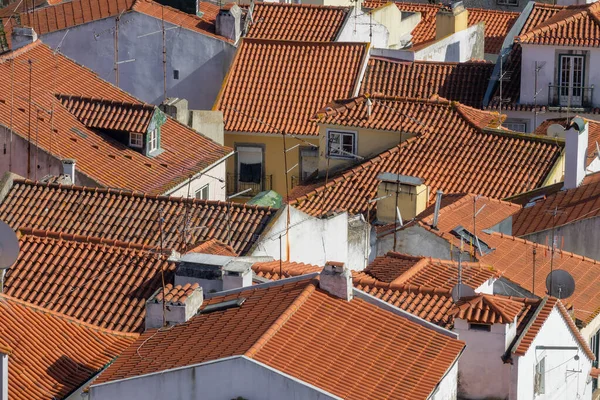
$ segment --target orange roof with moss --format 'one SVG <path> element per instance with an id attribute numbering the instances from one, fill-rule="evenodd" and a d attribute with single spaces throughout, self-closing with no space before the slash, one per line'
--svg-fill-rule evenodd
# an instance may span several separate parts
<path id="1" fill-rule="evenodd" d="M 213 297 L 205 302 L 197 315 L 185 323 L 163 331 L 152 330 L 145 333 L 118 358 L 95 382 L 100 383 L 187 366 L 231 356 L 245 356 L 337 396 L 347 399 L 383 398 L 390 399 L 427 399 L 464 349 L 464 343 L 454 338 L 452 334 L 433 330 L 402 315 L 385 310 L 356 296 L 350 302 L 334 297 L 319 288 L 319 281 L 313 278 L 301 279 L 296 278 L 239 290 L 231 294 Z M 246 298 L 240 306 L 223 311 L 201 312 L 206 306 L 240 298 Z M 294 343 L 294 348 L 310 348 L 310 351 L 292 351 L 288 343 Z M 354 385 L 348 385 L 344 378 L 353 375 Z M 338 351 L 341 346 L 352 351 Z M 420 351 L 420 357 L 414 357 L 415 351 Z M 323 374 L 324 369 L 328 371 L 326 380 Z M 368 343 L 378 343 L 375 348 Z M 333 366 L 345 366 L 341 370 Z"/>

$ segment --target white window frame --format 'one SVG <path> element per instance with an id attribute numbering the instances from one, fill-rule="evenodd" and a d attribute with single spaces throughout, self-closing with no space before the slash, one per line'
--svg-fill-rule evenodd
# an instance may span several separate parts
<path id="1" fill-rule="evenodd" d="M 327 130 L 326 135 L 326 139 L 327 157 L 335 159 L 354 159 L 357 154 L 357 133 L 350 131 Z M 336 134 L 340 138 L 338 143 L 342 143 L 344 137 L 352 137 L 352 147 L 351 151 L 340 149 L 345 152 L 339 152 L 339 149 L 336 150 L 340 153 L 332 153 L 332 136 L 336 136 Z"/>
<path id="2" fill-rule="evenodd" d="M 519 0 L 497 0 L 497 4 L 500 5 L 514 6 L 518 6 L 519 4 Z"/>
<path id="3" fill-rule="evenodd" d="M 154 151 L 158 149 L 158 129 L 156 128 L 149 133 L 148 150 L 149 153 Z"/>
<path id="4" fill-rule="evenodd" d="M 143 146 L 143 141 L 144 135 L 141 133 L 134 132 L 130 132 L 129 137 L 129 145 L 132 147 L 138 148 L 142 148 Z"/>
<path id="5" fill-rule="evenodd" d="M 534 395 L 545 394 L 545 357 L 544 357 L 539 360 L 535 366 L 534 383 Z"/>
<path id="6" fill-rule="evenodd" d="M 199 200 L 209 200 L 210 193 L 209 188 L 210 190 L 210 187 L 208 183 L 195 191 L 195 198 Z"/>
<path id="7" fill-rule="evenodd" d="M 504 122 L 503 126 L 508 129 L 516 132 L 527 133 L 527 123 L 526 121 L 512 120 L 508 120 Z M 514 125 L 521 125 L 523 130 L 518 129 L 514 129 Z"/>

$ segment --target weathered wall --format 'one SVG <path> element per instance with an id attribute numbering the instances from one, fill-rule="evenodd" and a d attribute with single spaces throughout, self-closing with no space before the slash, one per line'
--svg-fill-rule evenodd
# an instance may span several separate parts
<path id="1" fill-rule="evenodd" d="M 226 180 L 226 160 L 214 166 L 212 169 L 206 171 L 206 175 L 201 175 L 191 181 L 188 188 L 188 180 L 167 192 L 167 195 L 178 197 L 189 197 L 195 197 L 195 192 L 208 184 L 209 186 L 209 199 L 224 201 L 226 197 L 225 178 Z M 183 171 L 182 175 L 184 175 L 188 172 Z"/>
<path id="2" fill-rule="evenodd" d="M 570 252 L 597 260 L 600 260 L 600 218 L 596 217 L 585 219 L 562 226 L 556 228 L 554 235 L 557 239 L 562 250 Z M 545 245 L 552 243 L 552 229 L 538 232 L 523 236 L 522 238 Z"/>
<path id="3" fill-rule="evenodd" d="M 414 51 L 414 60 L 427 61 L 464 62 L 474 59 L 484 59 L 484 43 L 485 39 L 484 32 L 484 24 L 482 22 L 455 33 L 424 48 Z"/>
<path id="4" fill-rule="evenodd" d="M 218 400 L 243 398 L 250 399 L 275 400 L 285 399 L 296 400 L 323 400 L 340 398 L 319 389 L 253 360 L 242 357 L 233 357 L 202 364 L 194 367 L 179 368 L 140 377 L 102 384 L 90 387 L 90 400 L 114 400 L 118 399 L 139 400 L 186 399 Z"/>
<path id="5" fill-rule="evenodd" d="M 397 237 L 396 250 L 398 252 L 418 256 L 424 256 L 449 260 L 451 259 L 450 246 L 448 242 L 434 234 L 419 226 L 415 225 L 401 230 L 396 233 Z M 377 239 L 376 252 L 378 256 L 384 255 L 388 252 L 393 250 L 393 246 L 394 236 L 390 234 Z"/>
<path id="6" fill-rule="evenodd" d="M 390 33 L 386 26 L 370 19 L 369 15 L 360 9 L 354 8 L 353 7 L 340 32 L 336 41 L 341 42 L 370 42 L 372 47 L 381 48 L 387 48 L 388 46 Z M 371 30 L 369 25 L 371 21 Z"/>
<path id="7" fill-rule="evenodd" d="M 461 359 L 455 363 L 442 380 L 439 384 L 436 391 L 434 393 L 428 400 L 457 400 L 457 387 L 458 373 L 459 369 L 458 367 L 460 362 L 462 362 L 462 356 Z"/>
<path id="8" fill-rule="evenodd" d="M 167 56 L 167 92 L 168 96 L 188 99 L 190 109 L 211 109 L 220 89 L 236 48 L 230 43 L 202 34 L 182 28 L 166 30 Z M 163 73 L 161 20 L 136 12 L 128 12 L 122 15 L 119 27 L 119 61 L 135 59 L 135 61 L 119 65 L 120 87 L 134 96 L 148 103 L 159 104 L 163 101 Z M 115 18 L 108 18 L 70 28 L 65 38 L 66 31 L 59 31 L 41 36 L 43 42 L 54 48 L 62 41 L 60 48 L 62 53 L 98 73 L 100 77 L 115 84 L 114 59 L 114 38 Z M 179 70 L 179 80 L 174 80 L 174 70 Z M 176 26 L 165 22 L 165 29 Z M 139 37 L 154 32 L 158 32 L 149 36 Z"/>
<path id="9" fill-rule="evenodd" d="M 534 121 L 534 116 L 533 111 L 522 111 L 502 110 L 502 114 L 507 116 L 507 121 L 512 120 L 524 121 L 527 125 L 527 132 L 532 132 L 545 121 L 549 119 L 562 118 L 566 118 L 568 115 L 572 117 L 574 113 L 572 111 L 569 115 L 567 112 L 547 111 L 538 114 Z M 577 115 L 589 120 L 600 121 L 600 115 L 596 114 L 583 113 L 577 112 Z M 547 98 L 547 85 L 539 96 Z"/>

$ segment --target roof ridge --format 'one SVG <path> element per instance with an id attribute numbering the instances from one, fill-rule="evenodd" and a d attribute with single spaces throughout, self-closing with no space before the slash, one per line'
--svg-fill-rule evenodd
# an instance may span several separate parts
<path id="1" fill-rule="evenodd" d="M 422 293 L 439 295 L 450 296 L 452 291 L 448 289 L 438 288 L 430 286 L 410 284 L 390 282 L 383 282 L 374 277 L 365 273 L 360 276 L 353 275 L 353 285 L 356 286 L 360 285 L 363 286 L 370 286 L 382 289 L 402 291 L 407 291 L 413 293 L 417 292 Z"/>
<path id="2" fill-rule="evenodd" d="M 54 316 L 72 323 L 77 324 L 90 329 L 112 335 L 117 336 L 137 338 L 139 337 L 139 333 L 130 333 L 106 329 L 80 320 L 62 313 L 45 308 L 19 299 L 15 297 L 2 293 L 0 293 L 0 301 L 14 302 L 24 307 L 43 313 Z"/>
<path id="3" fill-rule="evenodd" d="M 255 7 L 259 6 L 260 7 L 288 7 L 305 8 L 309 8 L 331 10 L 349 10 L 353 7 L 347 6 L 334 6 L 314 4 L 291 3 L 271 2 L 259 2 L 255 4 Z"/>
<path id="4" fill-rule="evenodd" d="M 392 281 L 392 283 L 403 284 L 408 280 L 415 276 L 419 272 L 423 270 L 426 266 L 430 264 L 431 260 L 430 258 L 422 257 L 418 262 L 413 265 L 406 271 Z"/>
<path id="5" fill-rule="evenodd" d="M 279 330 L 305 302 L 316 289 L 317 280 L 313 278 L 306 286 L 298 296 L 279 316 L 275 321 L 256 341 L 243 355 L 249 358 L 253 358 L 260 350 Z"/>
<path id="6" fill-rule="evenodd" d="M 107 99 L 102 97 L 99 98 L 91 96 L 76 95 L 72 94 L 60 93 L 55 93 L 55 95 L 59 100 L 75 98 L 76 99 L 86 100 L 92 102 L 114 105 L 123 105 L 121 106 L 129 105 L 135 107 L 145 108 L 149 110 L 155 110 L 156 106 L 146 103 L 134 98 L 137 102 L 133 102 L 122 100 Z"/>
<path id="7" fill-rule="evenodd" d="M 575 338 L 583 348 L 587 356 L 592 360 L 596 358 L 594 354 L 589 347 L 589 346 L 581 334 L 581 332 L 577 328 L 573 320 L 566 309 L 566 308 L 560 299 L 556 299 L 555 305 L 558 309 L 560 313 L 565 320 Z"/>
<path id="8" fill-rule="evenodd" d="M 510 316 L 498 305 L 493 297 L 494 296 L 482 296 L 482 297 L 487 304 L 496 312 L 502 317 L 505 322 L 506 323 L 510 323 L 512 322 Z M 516 302 L 511 300 L 501 299 L 497 299 L 497 301 L 502 302 L 509 302 L 518 303 Z"/>
<path id="9" fill-rule="evenodd" d="M 31 227 L 20 227 L 19 232 L 24 236 L 30 236 L 42 238 L 47 238 L 57 240 L 62 240 L 81 243 L 88 243 L 96 245 L 103 245 L 133 250 L 148 251 L 160 251 L 160 246 L 154 246 L 130 242 L 126 242 L 114 239 L 109 239 L 87 235 L 80 235 L 48 230 L 38 229 Z M 165 248 L 162 252 L 166 254 L 170 254 L 170 250 Z"/>
<path id="10" fill-rule="evenodd" d="M 236 208 L 262 210 L 272 210 L 271 207 L 256 205 L 252 205 L 216 200 L 201 200 L 199 199 L 173 196 L 157 195 L 148 194 L 144 192 L 104 187 L 93 187 L 74 185 L 68 185 L 56 183 L 46 183 L 23 178 L 15 178 L 12 184 L 22 184 L 31 186 L 44 187 L 52 189 L 61 189 L 88 192 L 89 193 L 103 193 L 131 197 L 161 201 L 179 201 L 184 203 L 188 202 L 192 204 L 219 205 L 224 205 Z"/>
<path id="11" fill-rule="evenodd" d="M 509 350 L 510 353 L 514 353 L 517 350 L 525 336 L 531 327 L 546 304 L 549 298 L 550 297 L 546 296 L 541 299 L 538 306 L 537 306 L 535 311 L 527 323 L 521 334 L 517 336 L 515 341 L 512 345 Z"/>
<path id="12" fill-rule="evenodd" d="M 591 16 L 597 24 L 600 24 L 598 19 L 590 10 L 595 3 L 591 3 L 591 4 L 575 5 L 566 6 L 543 22 L 527 32 L 521 34 L 516 37 L 517 40 L 522 41 L 525 39 L 534 37 L 536 33 L 548 31 L 554 27 L 560 26 L 573 21 L 578 20 L 587 16 Z M 565 16 L 559 15 L 563 12 L 568 10 L 579 10 L 574 14 Z"/>
<path id="13" fill-rule="evenodd" d="M 514 11 L 497 10 L 474 7 L 472 8 L 466 8 L 469 12 L 473 11 L 486 13 L 495 14 L 504 14 L 517 16 L 521 13 Z"/>
<path id="14" fill-rule="evenodd" d="M 259 44 L 285 44 L 303 46 L 307 46 L 311 45 L 323 47 L 332 46 L 338 47 L 353 46 L 368 47 L 370 43 L 366 42 L 335 42 L 313 41 L 292 40 L 280 39 L 268 39 L 256 38 L 244 37 L 243 40 L 245 42 Z"/>
<path id="15" fill-rule="evenodd" d="M 443 215 L 443 213 L 449 212 L 456 208 L 464 206 L 467 202 L 472 200 L 473 198 L 478 197 L 481 199 L 484 199 L 489 202 L 493 202 L 511 207 L 515 207 L 520 210 L 522 207 L 521 205 L 503 200 L 503 199 L 492 198 L 488 196 L 478 195 L 471 193 L 463 193 L 461 198 L 443 207 L 439 211 L 439 215 Z M 426 218 L 432 218 L 434 214 L 430 214 L 424 217 L 419 220 L 422 221 Z M 453 196 L 457 194 L 452 193 Z M 450 211 L 444 211 L 448 209 Z"/>
<path id="16" fill-rule="evenodd" d="M 5 54 L 0 55 L 0 64 L 20 56 L 25 53 L 42 44 L 41 39 L 40 41 L 39 39 L 35 41 L 15 50 L 11 50 L 11 51 Z"/>

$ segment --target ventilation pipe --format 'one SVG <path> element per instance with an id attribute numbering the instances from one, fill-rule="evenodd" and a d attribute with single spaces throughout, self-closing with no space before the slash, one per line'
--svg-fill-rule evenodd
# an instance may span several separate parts
<path id="1" fill-rule="evenodd" d="M 367 117 L 370 118 L 372 114 L 372 102 L 370 98 L 367 98 L 366 102 L 367 110 Z"/>
<path id="2" fill-rule="evenodd" d="M 443 192 L 442 190 L 438 190 L 436 196 L 436 200 L 435 204 L 433 222 L 432 227 L 436 230 L 438 225 L 439 211 L 440 211 Z"/>
<path id="3" fill-rule="evenodd" d="M 70 177 L 71 181 L 72 184 L 75 185 L 75 174 L 76 160 L 72 159 L 63 159 L 62 162 L 63 170 L 63 174 Z"/>

